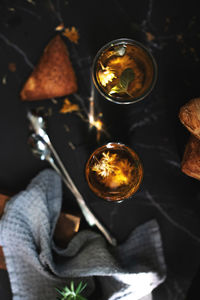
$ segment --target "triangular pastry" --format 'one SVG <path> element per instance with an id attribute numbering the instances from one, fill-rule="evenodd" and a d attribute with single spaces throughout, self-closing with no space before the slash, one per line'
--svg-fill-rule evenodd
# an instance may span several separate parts
<path id="1" fill-rule="evenodd" d="M 56 35 L 49 43 L 44 50 L 43 54 L 30 76 L 26 82 L 20 94 L 22 100 L 28 100 L 26 101 L 47 99 L 56 97 L 60 97 L 74 93 L 77 91 L 77 83 L 75 73 L 71 64 L 67 47 L 60 35 Z"/>

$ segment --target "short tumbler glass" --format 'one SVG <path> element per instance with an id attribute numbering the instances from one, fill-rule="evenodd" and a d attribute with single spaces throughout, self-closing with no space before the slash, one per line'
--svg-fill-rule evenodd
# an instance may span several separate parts
<path id="1" fill-rule="evenodd" d="M 108 43 L 99 50 L 94 59 L 92 70 L 93 81 L 97 89 L 103 97 L 117 104 L 131 104 L 139 101 L 145 98 L 152 90 L 155 84 L 157 77 L 157 66 L 155 60 L 149 50 L 140 43 L 134 40 L 125 38 L 114 40 Z"/>
<path id="2" fill-rule="evenodd" d="M 125 145 L 120 143 L 111 143 L 111 142 L 107 144 L 100 147 L 93 152 L 87 162 L 85 171 L 86 175 L 86 179 L 91 190 L 98 196 L 104 199 L 111 201 L 121 201 L 133 195 L 138 189 L 141 183 L 143 176 L 143 169 L 142 164 L 137 154 L 131 149 Z"/>

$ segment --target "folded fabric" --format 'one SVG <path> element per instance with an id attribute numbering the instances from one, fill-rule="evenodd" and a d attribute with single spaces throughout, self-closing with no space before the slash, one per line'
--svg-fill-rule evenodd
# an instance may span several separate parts
<path id="1" fill-rule="evenodd" d="M 163 282 L 166 276 L 166 268 L 163 255 L 161 239 L 157 222 L 154 219 L 135 229 L 124 243 L 114 248 L 109 246 L 102 235 L 91 230 L 80 231 L 69 243 L 66 249 L 62 249 L 56 246 L 53 240 L 55 226 L 60 213 L 62 201 L 62 193 L 61 180 L 53 170 L 44 170 L 32 180 L 26 190 L 13 197 L 7 204 L 4 215 L 0 221 L 0 243 L 3 247 L 13 294 L 13 300 L 55 300 L 58 295 L 55 288 L 61 288 L 72 280 L 77 284 L 80 280 L 87 283 L 84 296 L 89 297 L 97 288 L 101 290 L 101 299 L 118 300 L 139 299 L 151 293 L 153 289 Z"/>

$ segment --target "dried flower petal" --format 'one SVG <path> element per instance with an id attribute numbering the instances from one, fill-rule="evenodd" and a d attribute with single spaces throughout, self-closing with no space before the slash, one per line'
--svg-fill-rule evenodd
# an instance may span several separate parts
<path id="1" fill-rule="evenodd" d="M 103 86 L 105 86 L 115 78 L 116 78 L 115 74 L 108 68 L 104 69 L 106 70 L 101 70 L 98 72 L 98 76 L 100 81 Z"/>
<path id="2" fill-rule="evenodd" d="M 67 37 L 70 41 L 76 43 L 77 45 L 79 38 L 79 34 L 76 28 L 73 26 L 73 28 L 72 26 L 70 30 L 70 28 L 66 28 L 62 34 Z"/>
<path id="3" fill-rule="evenodd" d="M 70 113 L 74 111 L 79 111 L 80 109 L 78 105 L 76 104 L 71 103 L 68 98 L 65 98 L 64 101 L 62 108 L 60 109 L 60 113 L 67 114 L 65 113 Z"/>
<path id="4" fill-rule="evenodd" d="M 110 152 L 105 153 L 104 151 L 102 154 L 102 156 L 103 156 L 99 162 L 93 165 L 92 170 L 93 171 L 97 172 L 97 174 L 104 178 L 108 176 L 115 171 L 115 167 L 113 163 L 112 165 L 113 162 L 116 158 L 116 154 L 110 154 Z"/>
<path id="5" fill-rule="evenodd" d="M 101 175 L 101 182 L 110 188 L 116 188 L 122 185 L 128 185 L 132 179 L 132 175 L 133 167 L 127 159 L 119 160 L 117 154 L 112 154 L 108 151 L 107 153 L 103 152 L 102 154 L 102 158 L 92 167 L 92 171 L 96 172 L 100 177 Z"/>

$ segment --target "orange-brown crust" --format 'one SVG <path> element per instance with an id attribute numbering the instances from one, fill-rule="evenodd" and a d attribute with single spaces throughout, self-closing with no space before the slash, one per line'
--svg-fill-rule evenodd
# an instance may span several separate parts
<path id="1" fill-rule="evenodd" d="M 3 249 L 0 245 L 0 269 L 6 270 L 7 269 L 6 264 L 5 257 L 4 256 Z"/>
<path id="2" fill-rule="evenodd" d="M 64 248 L 66 247 L 68 243 L 72 238 L 79 230 L 80 222 L 80 217 L 76 215 L 69 214 L 61 212 L 61 213 L 58 219 L 54 233 L 54 239 L 57 245 Z"/>
<path id="3" fill-rule="evenodd" d="M 1 218 L 4 212 L 4 210 L 6 203 L 9 199 L 9 196 L 0 193 L 0 218 Z M 4 255 L 3 250 L 3 249 L 0 245 L 0 269 L 2 269 L 6 270 L 6 264 Z"/>
<path id="4" fill-rule="evenodd" d="M 181 108 L 179 113 L 179 117 L 182 124 L 194 135 L 199 139 L 200 139 L 200 98 L 195 98 L 191 100 L 183 106 Z"/>
<path id="5" fill-rule="evenodd" d="M 6 194 L 1 194 L 0 192 L 0 218 L 1 218 L 4 212 L 4 210 L 6 203 L 9 199 L 9 196 L 5 195 Z"/>
<path id="6" fill-rule="evenodd" d="M 185 148 L 185 150 L 182 161 L 181 168 L 182 172 L 189 176 L 197 179 L 200 180 L 200 140 L 199 140 L 194 136 L 192 134 Z"/>
<path id="7" fill-rule="evenodd" d="M 74 93 L 77 91 L 77 83 L 75 73 L 73 69 L 72 65 L 70 61 L 68 51 L 66 46 L 60 35 L 56 35 L 49 43 L 44 50 L 43 54 L 41 58 L 35 68 L 26 82 L 20 94 L 22 100 L 28 100 L 26 101 L 49 99 L 49 98 L 60 97 Z"/>

